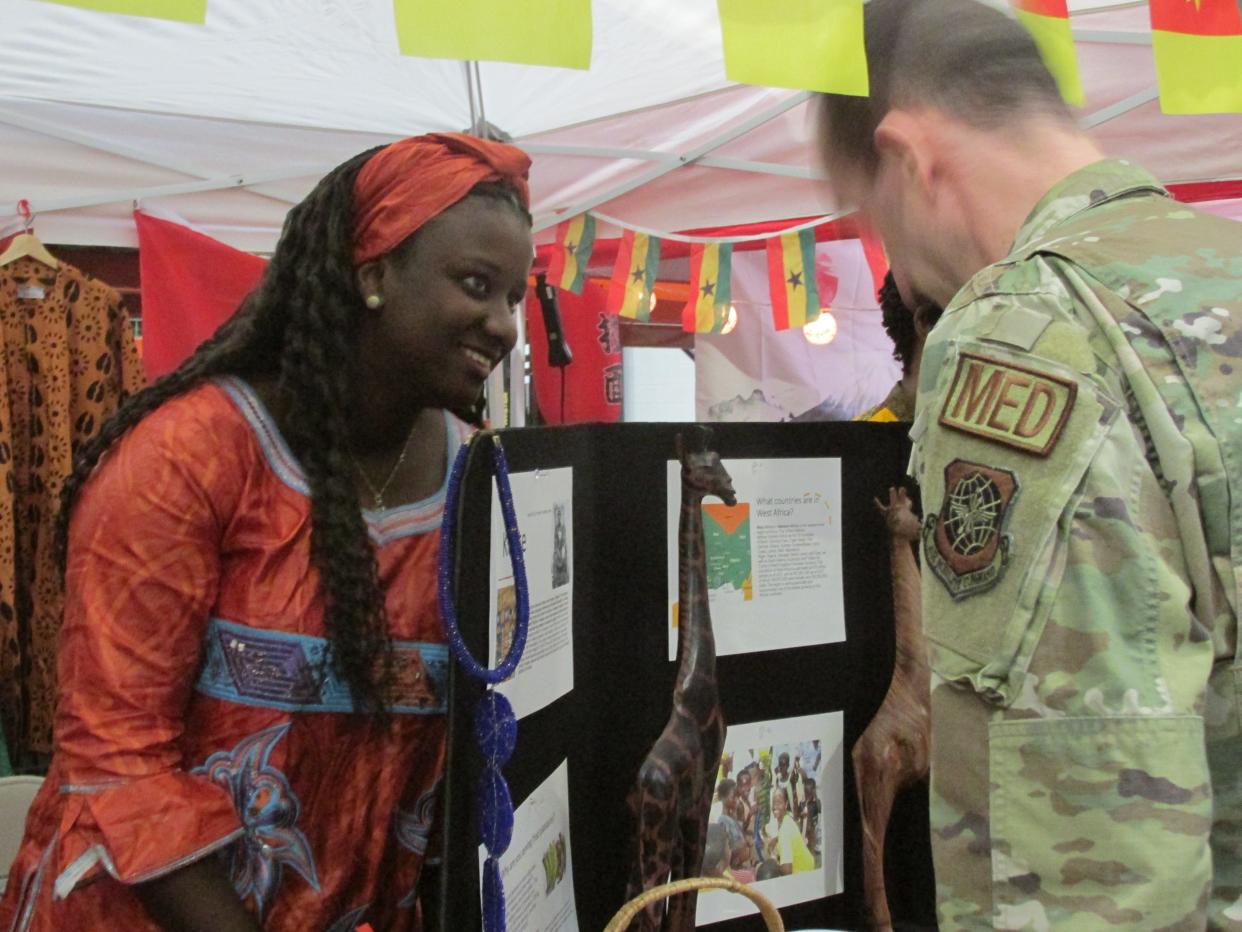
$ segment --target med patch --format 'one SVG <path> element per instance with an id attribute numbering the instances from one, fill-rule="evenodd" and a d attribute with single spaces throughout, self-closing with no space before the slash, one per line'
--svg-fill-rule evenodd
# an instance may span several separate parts
<path id="1" fill-rule="evenodd" d="M 1012 472 L 958 459 L 945 467 L 944 499 L 940 511 L 925 518 L 923 530 L 924 556 L 928 565 L 955 601 L 986 591 L 999 582 L 1010 561 L 1013 537 L 1005 532 L 1008 514 L 1018 490 L 1018 479 Z"/>
<path id="2" fill-rule="evenodd" d="M 957 368 L 939 416 L 939 423 L 948 428 L 1008 446 L 1030 454 L 1046 457 L 1055 446 L 1074 406 L 1078 385 L 1067 379 L 991 357 L 972 353 L 962 353 L 958 359 Z"/>

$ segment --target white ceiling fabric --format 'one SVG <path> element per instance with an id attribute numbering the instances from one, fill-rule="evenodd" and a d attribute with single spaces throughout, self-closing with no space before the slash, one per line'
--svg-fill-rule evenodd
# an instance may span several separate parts
<path id="1" fill-rule="evenodd" d="M 0 228 L 10 224 L 18 198 L 28 198 L 38 213 L 37 231 L 47 242 L 134 245 L 133 199 L 244 249 L 268 252 L 276 241 L 284 214 L 327 168 L 370 146 L 426 130 L 465 130 L 472 118 L 464 63 L 403 57 L 398 53 L 390 0 L 209 0 L 207 24 L 198 26 L 91 12 L 32 0 L 0 0 Z M 532 150 L 535 214 L 542 226 L 571 211 L 594 206 L 627 222 L 663 231 L 814 215 L 833 210 L 831 192 L 814 174 L 808 104 L 795 92 L 734 85 L 725 80 L 715 0 L 594 0 L 594 57 L 590 72 L 488 63 L 479 66 L 486 118 Z M 1099 122 L 1096 132 L 1109 151 L 1134 157 L 1169 182 L 1242 178 L 1242 116 L 1168 117 L 1158 112 L 1146 7 L 1083 1 L 1073 17 L 1090 114 Z"/>

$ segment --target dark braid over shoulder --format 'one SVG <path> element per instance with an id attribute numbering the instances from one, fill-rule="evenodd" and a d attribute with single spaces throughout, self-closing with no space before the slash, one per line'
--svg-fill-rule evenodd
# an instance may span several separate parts
<path id="1" fill-rule="evenodd" d="M 65 484 L 57 534 L 62 567 L 66 558 L 69 519 L 76 498 L 104 453 L 125 433 L 160 405 L 208 379 L 223 374 L 275 376 L 286 439 L 306 474 L 311 494 L 311 559 L 320 576 L 326 607 L 325 625 L 331 644 L 330 663 L 351 688 L 357 710 L 383 717 L 393 676 L 391 645 L 373 552 L 354 483 L 347 412 L 351 409 L 350 361 L 356 357 L 357 318 L 363 307 L 352 264 L 352 190 L 359 170 L 376 149 L 355 157 L 333 171 L 288 215 L 280 241 L 260 285 L 245 299 L 233 317 L 176 370 L 131 398 L 77 454 L 74 471 Z M 481 195 L 517 201 L 502 185 L 483 185 Z"/>

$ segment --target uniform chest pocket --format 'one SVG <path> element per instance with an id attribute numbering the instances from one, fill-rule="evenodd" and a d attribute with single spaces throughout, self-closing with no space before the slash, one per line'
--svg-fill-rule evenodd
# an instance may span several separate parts
<path id="1" fill-rule="evenodd" d="M 915 456 L 926 509 L 922 530 L 924 626 L 933 670 L 947 680 L 969 683 L 977 691 L 1007 704 L 1039 637 L 1064 570 L 1065 544 L 1085 476 L 1119 408 L 1095 383 L 1071 367 L 1055 360 L 1014 353 L 995 345 L 961 341 L 948 356 L 934 395 L 923 405 L 926 422 Z"/>

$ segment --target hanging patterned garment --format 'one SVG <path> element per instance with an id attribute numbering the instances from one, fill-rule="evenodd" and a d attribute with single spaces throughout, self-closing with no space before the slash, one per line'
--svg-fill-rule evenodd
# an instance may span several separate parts
<path id="1" fill-rule="evenodd" d="M 126 396 L 142 387 L 143 377 L 130 326 L 117 291 L 64 262 L 54 269 L 30 257 L 0 267 L 0 321 L 3 327 L 4 349 L 0 364 L 0 717 L 15 757 L 26 751 L 50 752 L 55 689 L 55 655 L 62 608 L 62 585 L 54 554 L 54 527 L 64 478 L 71 472 L 74 451 L 98 432 L 102 424 Z"/>

